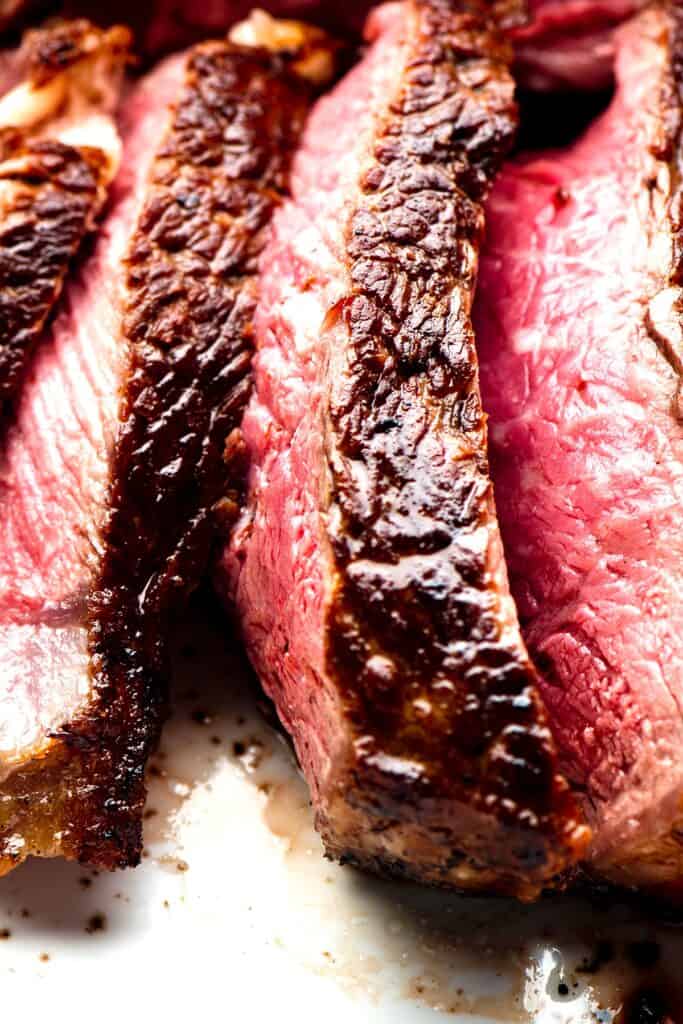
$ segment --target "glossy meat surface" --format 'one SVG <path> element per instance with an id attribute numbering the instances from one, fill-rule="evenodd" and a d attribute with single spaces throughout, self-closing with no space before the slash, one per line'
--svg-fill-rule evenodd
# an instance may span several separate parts
<path id="1" fill-rule="evenodd" d="M 104 868 L 135 864 L 140 857 L 145 762 L 156 740 L 164 707 L 169 617 L 199 580 L 217 527 L 228 527 L 236 514 L 241 476 L 238 424 L 248 393 L 257 260 L 273 209 L 287 185 L 289 161 L 312 93 L 331 68 L 331 43 L 323 34 L 260 19 L 250 37 L 265 33 L 265 46 L 219 41 L 169 59 L 129 92 L 122 117 L 123 159 L 106 218 L 93 251 L 66 286 L 62 311 L 39 349 L 7 439 L 0 495 L 0 666 L 2 717 L 0 744 L 0 852 L 5 870 L 29 854 L 63 854 Z"/>
<path id="2" fill-rule="evenodd" d="M 542 693 L 568 775 L 581 794 L 594 834 L 590 863 L 603 874 L 629 884 L 679 883 L 683 867 L 678 838 L 683 779 L 680 751 L 683 738 L 683 543 L 680 530 L 683 489 L 683 430 L 680 417 L 680 180 L 683 17 L 678 9 L 659 6 L 637 19 L 619 34 L 618 92 L 609 111 L 570 149 L 512 162 L 504 168 L 487 206 L 489 230 L 475 311 L 485 408 L 489 412 L 493 478 L 511 582 L 529 649 L 543 675 Z"/>
<path id="3" fill-rule="evenodd" d="M 167 105 L 180 81 L 177 65 L 163 67 L 128 97 L 121 131 L 124 145 L 122 168 L 114 186 L 110 209 L 93 252 L 65 288 L 63 307 L 33 361 L 5 447 L 0 498 L 0 614 L 2 706 L 0 817 L 1 864 L 6 870 L 29 853 L 80 857 L 87 848 L 97 849 L 90 859 L 106 867 L 125 862 L 138 853 L 134 822 L 128 823 L 113 802 L 103 811 L 111 792 L 111 764 L 104 730 L 96 728 L 101 699 L 93 688 L 89 659 L 88 604 L 97 574 L 109 479 L 109 462 L 116 432 L 119 387 L 126 354 L 120 343 L 120 317 L 117 284 L 145 173 L 164 124 Z M 91 724 L 91 741 L 71 741 L 70 728 L 78 718 Z"/>
<path id="4" fill-rule="evenodd" d="M 478 5 L 433 1 L 381 7 L 368 23 L 371 48 L 362 63 L 314 110 L 294 165 L 292 198 L 279 213 L 261 262 L 261 295 L 256 316 L 256 391 L 242 427 L 251 459 L 249 507 L 220 566 L 224 586 L 235 601 L 250 656 L 294 741 L 314 797 L 317 820 L 330 854 L 387 872 L 450 886 L 495 888 L 528 896 L 574 859 L 586 837 L 560 774 L 507 587 L 488 473 L 486 441 L 469 313 L 483 223 L 480 203 L 515 131 L 513 88 L 506 66 L 509 54 Z"/>
<path id="5" fill-rule="evenodd" d="M 108 186 L 118 167 L 121 148 L 113 121 L 130 42 L 128 30 L 118 27 L 103 33 L 87 21 L 57 23 L 48 28 L 27 33 L 24 43 L 6 68 L 0 101 L 0 413 L 7 411 L 21 384 L 28 362 L 59 297 L 69 266 L 106 198 Z"/>

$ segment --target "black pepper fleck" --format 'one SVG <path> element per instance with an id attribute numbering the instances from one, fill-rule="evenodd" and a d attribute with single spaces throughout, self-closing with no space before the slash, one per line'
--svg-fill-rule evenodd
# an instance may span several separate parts
<path id="1" fill-rule="evenodd" d="M 86 925 L 85 931 L 89 934 L 93 934 L 97 932 L 104 931 L 106 928 L 106 916 L 102 913 L 94 913 L 89 919 Z"/>
<path id="2" fill-rule="evenodd" d="M 596 945 L 591 955 L 590 959 L 586 959 L 576 970 L 579 974 L 595 974 L 604 966 L 613 960 L 615 953 L 613 944 L 608 941 L 601 940 Z"/>

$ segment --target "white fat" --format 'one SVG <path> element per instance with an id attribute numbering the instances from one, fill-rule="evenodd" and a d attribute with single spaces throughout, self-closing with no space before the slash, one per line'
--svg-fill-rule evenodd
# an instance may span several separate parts
<path id="1" fill-rule="evenodd" d="M 262 47 L 275 52 L 282 50 L 295 50 L 299 48 L 307 32 L 306 26 L 297 21 L 274 18 L 264 10 L 256 8 L 252 10 L 248 18 L 234 26 L 230 32 L 229 37 L 230 41 L 236 44 L 251 47 Z"/>
<path id="2" fill-rule="evenodd" d="M 659 291 L 649 301 L 648 310 L 650 326 L 655 332 L 661 349 L 677 374 L 683 374 L 683 331 L 680 320 L 681 289 L 677 287 L 669 287 Z"/>
<path id="3" fill-rule="evenodd" d="M 114 176 L 120 163 L 121 147 L 112 117 L 118 101 L 126 55 L 124 48 L 113 45 L 107 34 L 97 35 L 91 42 L 91 48 L 78 61 L 40 86 L 29 80 L 19 84 L 0 99 L 0 128 L 20 129 L 29 138 L 49 138 L 69 145 L 99 149 L 105 157 L 102 173 L 102 184 L 107 184 Z"/>
<path id="4" fill-rule="evenodd" d="M 261 47 L 276 53 L 280 52 L 294 54 L 301 50 L 302 56 L 293 63 L 292 67 L 300 77 L 304 78 L 316 85 L 325 85 L 334 75 L 334 53 L 329 39 L 324 33 L 301 22 L 294 20 L 275 18 L 263 10 L 256 8 L 251 13 L 248 18 L 234 26 L 229 35 L 230 41 L 238 45 L 249 47 Z"/>
<path id="5" fill-rule="evenodd" d="M 78 148 L 83 147 L 98 148 L 107 160 L 105 179 L 110 182 L 115 175 L 120 164 L 122 153 L 122 144 L 111 116 L 102 113 L 95 112 L 73 119 L 65 120 L 64 126 L 56 125 L 55 138 L 64 144 Z"/>
<path id="6" fill-rule="evenodd" d="M 58 112 L 67 97 L 67 75 L 59 75 L 44 86 L 37 88 L 28 82 L 23 82 L 8 92 L 0 101 L 0 128 L 20 128 L 29 129 L 51 117 Z"/>

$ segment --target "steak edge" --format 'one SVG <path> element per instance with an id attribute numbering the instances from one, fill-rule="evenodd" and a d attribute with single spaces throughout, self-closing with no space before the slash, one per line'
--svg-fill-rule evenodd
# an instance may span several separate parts
<path id="1" fill-rule="evenodd" d="M 92 229 L 118 165 L 118 142 L 112 122 L 130 42 L 128 30 L 118 27 L 105 32 L 84 21 L 58 23 L 49 28 L 28 33 L 12 67 L 11 86 L 0 99 L 0 408 L 13 399 L 22 381 L 26 365 L 61 292 L 68 268 L 86 233 Z M 82 85 L 87 76 L 88 92 L 84 99 Z"/>
<path id="2" fill-rule="evenodd" d="M 171 58 L 134 89 L 126 103 L 122 130 L 126 147 L 111 206 L 93 253 L 65 290 L 64 308 L 38 355 L 9 438 L 3 482 L 0 551 L 5 586 L 0 594 L 0 630 L 4 635 L 1 703 L 7 713 L 1 738 L 0 845 L 4 870 L 30 854 L 62 854 L 106 869 L 136 864 L 140 856 L 145 762 L 157 738 L 165 703 L 166 666 L 164 641 L 170 614 L 198 580 L 218 518 L 230 520 L 240 444 L 234 433 L 248 393 L 250 342 L 257 258 L 268 219 L 286 185 L 288 163 L 312 90 L 306 75 L 324 68 L 328 37 L 301 29 L 297 51 L 242 46 L 225 41 L 199 46 L 188 55 Z M 64 486 L 57 514 L 46 506 L 50 488 Z M 48 400 L 57 408 L 48 425 L 39 418 Z"/>
<path id="3" fill-rule="evenodd" d="M 618 89 L 609 111 L 570 149 L 514 160 L 502 171 L 488 204 L 490 236 L 483 259 L 476 311 L 484 400 L 490 419 L 492 466 L 511 582 L 529 648 L 544 677 L 541 688 L 565 771 L 580 796 L 594 833 L 587 868 L 620 884 L 680 888 L 683 712 L 681 495 L 683 491 L 683 428 L 680 415 L 681 337 L 681 166 L 683 111 L 683 13 L 678 5 L 657 4 L 619 32 L 618 41 Z"/>

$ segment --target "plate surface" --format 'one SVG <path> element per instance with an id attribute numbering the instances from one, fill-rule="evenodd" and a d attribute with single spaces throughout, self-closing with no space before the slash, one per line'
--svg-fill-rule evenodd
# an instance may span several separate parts
<path id="1" fill-rule="evenodd" d="M 662 992 L 670 1008 L 675 1001 L 683 943 L 675 928 L 656 928 L 629 908 L 614 904 L 597 907 L 564 898 L 531 908 L 496 899 L 463 899 L 416 887 L 381 882 L 325 861 L 313 827 L 307 793 L 286 743 L 266 724 L 245 665 L 229 653 L 230 632 L 218 610 L 205 600 L 196 602 L 179 642 L 175 661 L 174 712 L 151 768 L 144 863 L 134 871 L 103 875 L 63 862 L 31 862 L 0 881 L 0 969 L 4 1016 L 19 1010 L 32 1021 L 44 1013 L 52 1021 L 233 1021 L 319 1023 L 416 1024 L 441 1019 L 471 1021 L 609 1022 L 643 990 Z"/>

